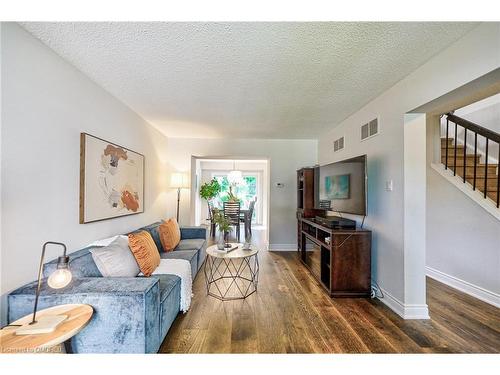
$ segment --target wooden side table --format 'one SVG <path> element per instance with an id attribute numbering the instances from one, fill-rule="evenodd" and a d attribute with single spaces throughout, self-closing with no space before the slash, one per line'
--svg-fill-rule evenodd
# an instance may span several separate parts
<path id="1" fill-rule="evenodd" d="M 88 324 L 93 314 L 93 309 L 90 305 L 82 304 L 65 304 L 44 309 L 37 312 L 37 317 L 52 315 L 67 315 L 67 319 L 60 324 L 53 332 L 41 334 L 25 335 L 15 335 L 17 325 L 23 325 L 29 323 L 32 319 L 32 314 L 27 315 L 5 327 L 0 331 L 0 353 L 66 353 L 64 343 L 82 330 Z"/>

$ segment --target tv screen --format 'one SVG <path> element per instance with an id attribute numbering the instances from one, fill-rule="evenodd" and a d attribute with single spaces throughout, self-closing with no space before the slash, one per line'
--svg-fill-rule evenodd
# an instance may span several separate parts
<path id="1" fill-rule="evenodd" d="M 361 215 L 366 215 L 366 208 L 367 204 L 366 193 L 367 172 L 366 163 L 366 155 L 353 158 L 333 163 L 318 167 L 319 171 L 316 171 L 316 182 L 317 192 L 315 204 L 318 209 Z"/>

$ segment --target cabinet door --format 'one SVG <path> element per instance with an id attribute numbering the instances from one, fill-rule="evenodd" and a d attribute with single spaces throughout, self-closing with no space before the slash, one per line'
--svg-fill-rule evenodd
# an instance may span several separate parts
<path id="1" fill-rule="evenodd" d="M 362 233 L 344 233 L 340 234 L 335 234 L 333 240 L 333 255 L 332 289 L 336 291 L 351 292 L 365 292 L 369 293 L 370 287 L 370 236 Z"/>

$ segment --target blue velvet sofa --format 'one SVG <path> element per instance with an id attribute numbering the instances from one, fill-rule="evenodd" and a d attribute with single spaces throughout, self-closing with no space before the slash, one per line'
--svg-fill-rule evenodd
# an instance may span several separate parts
<path id="1" fill-rule="evenodd" d="M 48 288 L 44 281 L 39 301 L 39 309 L 61 304 L 78 303 L 90 304 L 94 309 L 94 314 L 88 326 L 78 334 L 72 338 L 71 345 L 74 353 L 156 353 L 180 310 L 180 278 L 175 275 L 154 275 L 150 277 L 117 278 L 111 277 L 102 277 L 95 264 L 88 247 L 69 254 L 73 280 L 67 287 L 57 290 Z M 206 229 L 201 227 L 181 227 L 181 241 L 173 252 L 163 253 L 157 227 L 162 223 L 158 222 L 136 230 L 147 230 L 152 236 L 160 252 L 161 258 L 184 259 L 191 263 L 193 280 L 204 262 L 206 242 Z M 36 282 L 32 282 L 10 293 L 8 297 L 8 319 L 10 323 L 32 312 L 35 296 Z M 56 260 L 44 264 L 44 274 L 45 278 L 56 266 Z"/>

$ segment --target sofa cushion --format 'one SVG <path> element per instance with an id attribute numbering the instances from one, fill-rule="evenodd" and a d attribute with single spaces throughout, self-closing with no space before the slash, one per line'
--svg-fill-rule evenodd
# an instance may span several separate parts
<path id="1" fill-rule="evenodd" d="M 136 233 L 128 234 L 129 242 L 129 246 L 137 262 L 142 273 L 146 276 L 150 276 L 158 266 L 160 262 L 160 258 L 158 250 L 149 232 L 145 231 L 143 231 Z"/>
<path id="2" fill-rule="evenodd" d="M 159 227 L 160 239 L 162 244 L 163 250 L 166 252 L 174 250 L 180 241 L 181 237 L 179 226 L 175 218 L 172 218 L 162 223 Z"/>
<path id="3" fill-rule="evenodd" d="M 150 233 L 150 234 L 154 241 L 159 252 L 160 250 L 161 252 L 162 247 L 158 228 L 161 223 L 162 222 L 156 222 L 151 224 L 144 227 L 138 229 L 130 233 L 136 233 L 145 230 Z"/>
<path id="4" fill-rule="evenodd" d="M 180 311 L 181 287 L 181 281 L 180 277 L 172 275 L 155 275 L 151 277 L 160 276 L 160 285 L 163 279 L 165 280 L 163 289 L 161 293 L 160 304 L 160 314 L 159 318 L 160 332 L 159 339 L 161 344 L 167 334 L 169 329 Z M 174 284 L 174 277 L 176 282 Z"/>
<path id="5" fill-rule="evenodd" d="M 187 250 L 177 251 L 178 250 L 170 252 L 162 253 L 160 255 L 162 259 L 181 259 L 188 260 L 191 265 L 192 277 L 193 281 L 195 277 L 198 269 L 197 256 L 198 251 L 196 250 Z"/>
<path id="6" fill-rule="evenodd" d="M 179 276 L 170 274 L 157 274 L 149 276 L 152 278 L 156 278 L 159 280 L 160 298 L 160 302 L 163 302 L 165 298 L 166 298 L 173 288 L 177 285 L 178 285 L 180 289 L 180 284 L 181 280 Z"/>
<path id="7" fill-rule="evenodd" d="M 94 261 L 103 277 L 134 277 L 138 275 L 139 271 L 139 267 L 128 245 L 128 238 L 125 236 L 118 236 L 112 243 L 107 246 L 94 248 L 90 249 Z"/>
<path id="8" fill-rule="evenodd" d="M 192 250 L 198 250 L 202 249 L 205 243 L 205 239 L 184 239 L 186 240 L 181 240 L 178 245 L 175 249 L 175 251 Z"/>
<path id="9" fill-rule="evenodd" d="M 72 273 L 72 278 L 91 277 L 102 277 L 102 275 L 98 269 L 94 261 L 90 252 L 90 246 L 72 253 L 68 254 L 69 258 L 69 266 Z M 53 260 L 44 264 L 43 272 L 44 277 L 49 277 L 57 268 L 57 258 Z"/>

